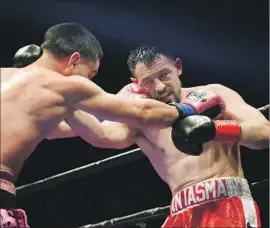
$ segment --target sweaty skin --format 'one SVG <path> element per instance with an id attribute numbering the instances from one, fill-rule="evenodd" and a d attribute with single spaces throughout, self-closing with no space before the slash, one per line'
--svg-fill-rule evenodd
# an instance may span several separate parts
<path id="1" fill-rule="evenodd" d="M 170 126 L 179 114 L 175 108 L 149 99 L 144 101 L 128 99 L 123 99 L 111 94 L 107 93 L 89 80 L 79 76 L 73 76 L 65 77 L 58 73 L 47 69 L 33 66 L 30 66 L 25 68 L 17 69 L 10 68 L 6 69 L 1 68 L 1 170 L 9 171 L 16 176 L 19 174 L 24 162 L 33 151 L 39 142 L 47 135 L 68 115 L 73 112 L 73 109 L 78 109 L 101 116 L 113 121 L 118 121 L 120 120 L 132 125 L 142 126 L 146 124 L 158 124 L 166 126 Z"/>
<path id="2" fill-rule="evenodd" d="M 212 84 L 189 88 L 182 88 L 180 80 L 182 69 L 179 59 L 173 61 L 165 56 L 161 55 L 150 65 L 139 62 L 134 69 L 133 74 L 133 80 L 145 89 L 146 89 L 151 98 L 167 103 L 174 101 L 178 102 L 190 92 L 200 89 L 204 89 L 209 90 L 219 95 L 225 101 L 226 107 L 223 116 L 223 120 L 234 120 L 238 121 L 241 127 L 241 137 L 237 145 L 212 141 L 205 144 L 203 153 L 199 156 L 189 156 L 176 149 L 171 139 L 171 127 L 149 126 L 145 126 L 129 127 L 125 124 L 107 121 L 100 123 L 94 116 L 90 116 L 80 110 L 76 111 L 66 118 L 70 126 L 61 126 L 53 133 L 51 138 L 62 138 L 61 134 L 66 135 L 72 135 L 70 128 L 74 131 L 73 135 L 78 135 L 91 144 L 97 147 L 106 148 L 125 148 L 132 144 L 136 143 L 149 159 L 157 173 L 169 186 L 173 195 L 178 191 L 189 185 L 211 178 L 224 177 L 244 177 L 240 156 L 239 145 L 245 146 L 252 149 L 261 149 L 269 147 L 269 139 L 270 125 L 268 120 L 256 109 L 246 103 L 238 93 L 224 86 L 217 84 Z"/>
<path id="3" fill-rule="evenodd" d="M 171 138 L 171 128 L 146 127 L 140 130 L 143 132 L 136 137 L 136 143 L 148 158 L 155 170 L 162 179 L 163 181 L 167 183 L 173 195 L 174 195 L 180 190 L 195 183 L 212 178 L 225 177 L 244 177 L 241 161 L 239 146 L 235 145 L 224 144 L 216 142 L 209 142 L 205 144 L 203 153 L 199 156 L 190 156 L 178 150 L 174 145 Z M 183 89 L 183 93 L 185 93 L 185 89 Z"/>
<path id="4" fill-rule="evenodd" d="M 234 146 L 224 145 L 212 142 L 205 145 L 203 154 L 200 156 L 189 156 L 176 149 L 173 144 L 170 137 L 170 129 L 157 130 L 152 128 L 150 128 L 144 131 L 145 135 L 153 140 L 152 142 L 143 136 L 137 138 L 135 141 L 148 158 L 157 173 L 168 185 L 173 195 L 174 195 L 180 190 L 195 183 L 211 178 L 235 176 L 244 177 L 243 171 L 241 166 L 240 153 L 238 146 Z M 153 135 L 157 135 L 155 141 Z"/>
<path id="5" fill-rule="evenodd" d="M 195 183 L 212 178 L 225 177 L 244 177 L 241 161 L 239 145 L 234 145 L 212 141 L 205 144 L 203 153 L 199 156 L 189 156 L 176 149 L 170 137 L 171 127 L 167 128 L 151 127 L 146 127 L 141 129 L 143 134 L 141 134 L 136 138 L 136 142 L 141 149 L 146 155 L 156 171 L 159 175 L 169 186 L 173 196 L 180 190 Z M 186 89 L 182 89 L 184 95 L 196 89 L 204 89 L 211 90 L 221 96 L 228 105 L 223 118 L 227 120 L 238 120 L 242 125 L 246 123 L 229 112 L 232 107 L 234 109 L 232 99 L 236 100 L 240 96 L 235 97 L 235 92 L 229 91 L 230 92 L 225 91 L 217 86 L 203 86 Z M 258 118 L 255 120 L 259 122 L 262 121 L 264 127 L 260 129 L 262 134 L 258 133 L 258 142 L 254 139 L 253 144 L 259 143 L 262 148 L 268 148 L 267 144 L 269 141 L 269 122 L 255 109 L 245 104 L 240 115 L 241 117 L 244 110 L 249 111 L 249 119 Z M 242 138 L 240 144 L 259 149 L 259 146 L 252 146 L 252 142 L 247 142 L 246 138 Z M 245 130 L 243 125 L 242 129 Z M 259 139 L 262 139 L 260 143 Z"/>
<path id="6" fill-rule="evenodd" d="M 235 145 L 211 141 L 205 144 L 203 153 L 199 156 L 190 156 L 178 150 L 174 145 L 171 138 L 171 127 L 161 128 L 158 126 L 147 126 L 143 127 L 138 130 L 133 129 L 124 124 L 110 121 L 105 121 L 101 123 L 94 117 L 80 111 L 76 111 L 73 115 L 67 118 L 72 129 L 86 141 L 97 147 L 106 148 L 124 148 L 136 143 L 147 157 L 158 174 L 168 185 L 173 196 L 180 190 L 195 183 L 212 178 L 225 177 L 244 177 L 241 161 L 239 145 Z M 256 149 L 267 148 L 269 140 L 269 123 L 259 111 L 245 103 L 240 96 L 233 91 L 218 85 L 209 85 L 190 88 L 186 89 L 182 87 L 182 95 L 198 89 L 204 89 L 211 90 L 224 98 L 227 107 L 223 118 L 227 120 L 238 120 L 243 128 L 243 135 L 239 143 L 240 144 Z M 252 141 L 249 137 L 251 132 L 245 132 L 246 130 L 253 130 L 258 132 L 257 136 L 252 136 Z M 253 127 L 253 118 L 255 122 L 254 126 L 260 126 L 260 132 Z M 238 117 L 232 114 L 239 109 Z M 244 115 L 249 121 L 245 119 L 241 119 Z M 236 104 L 240 106 L 235 108 Z M 246 129 L 245 125 L 249 125 Z"/>

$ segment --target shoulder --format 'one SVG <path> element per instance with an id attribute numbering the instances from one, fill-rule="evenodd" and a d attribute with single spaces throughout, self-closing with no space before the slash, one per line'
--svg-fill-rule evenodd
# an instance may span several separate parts
<path id="1" fill-rule="evenodd" d="M 211 84 L 205 85 L 206 88 L 214 90 L 224 90 L 225 88 L 225 90 L 229 89 L 229 88 L 221 84 L 220 84 L 214 83 L 216 84 Z"/>
<path id="2" fill-rule="evenodd" d="M 72 82 L 80 84 L 83 83 L 81 84 L 90 83 L 94 83 L 92 82 L 88 79 L 82 76 L 77 75 L 73 75 L 66 78 L 68 79 L 68 80 Z"/>
<path id="3" fill-rule="evenodd" d="M 221 84 L 216 83 L 214 84 L 210 84 L 198 86 L 187 88 L 183 88 L 183 91 L 186 93 L 192 92 L 193 91 L 202 89 L 209 90 L 216 93 L 217 94 L 222 95 L 226 95 L 224 94 L 230 95 L 230 94 L 234 95 L 239 94 L 236 91 L 228 87 Z"/>
<path id="4" fill-rule="evenodd" d="M 1 81 L 4 82 L 12 79 L 12 81 L 20 82 L 25 83 L 29 83 L 28 85 L 42 81 L 45 79 L 49 80 L 50 79 L 56 78 L 61 74 L 59 74 L 55 72 L 44 68 L 34 67 L 27 67 L 23 68 L 15 68 L 5 69 L 1 69 Z"/>
<path id="5" fill-rule="evenodd" d="M 208 89 L 214 92 L 219 95 L 226 97 L 234 98 L 235 97 L 239 97 L 237 98 L 241 97 L 239 93 L 232 89 L 228 87 L 221 84 L 209 84 L 205 87 Z"/>
<path id="6" fill-rule="evenodd" d="M 55 71 L 49 69 L 38 67 L 30 67 L 27 69 L 26 67 L 25 70 L 27 71 L 35 77 L 42 77 L 48 79 L 64 79 L 65 77 L 61 74 Z"/>
<path id="7" fill-rule="evenodd" d="M 245 102 L 241 95 L 239 93 L 232 89 L 228 87 L 221 84 L 209 84 L 205 85 L 196 87 L 188 88 L 187 89 L 188 92 L 185 92 L 185 89 L 184 92 L 185 93 L 187 93 L 191 92 L 195 90 L 200 89 L 211 91 L 218 95 L 219 96 L 224 100 L 226 104 L 237 104 Z"/>
<path id="8" fill-rule="evenodd" d="M 15 68 L 1 68 L 1 75 L 0 73 L 1 77 L 1 84 L 5 83 L 11 79 L 15 76 L 17 71 L 19 70 Z"/>

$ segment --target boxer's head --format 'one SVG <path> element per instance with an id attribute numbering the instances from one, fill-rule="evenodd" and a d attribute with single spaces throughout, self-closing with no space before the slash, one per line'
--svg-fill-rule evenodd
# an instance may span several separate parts
<path id="1" fill-rule="evenodd" d="M 74 75 L 78 75 L 86 77 L 91 79 L 92 77 L 96 75 L 99 67 L 100 61 L 103 55 L 103 51 L 99 42 L 93 34 L 80 24 L 74 23 L 61 23 L 63 24 L 58 24 L 51 27 L 47 30 L 44 37 L 44 41 L 41 46 L 44 52 L 43 55 L 52 56 L 53 66 L 54 64 L 54 70 L 66 76 Z M 48 56 L 46 60 L 49 60 Z"/>
<path id="2" fill-rule="evenodd" d="M 132 80 L 136 80 L 140 85 L 146 89 L 151 97 L 166 103 L 173 102 L 173 101 L 178 102 L 180 101 L 181 93 L 181 82 L 179 78 L 182 72 L 182 67 L 180 59 L 174 59 L 169 55 L 164 54 L 158 51 L 154 47 L 148 46 L 141 46 L 131 52 L 129 56 L 127 61 L 130 71 L 132 72 L 133 78 Z"/>

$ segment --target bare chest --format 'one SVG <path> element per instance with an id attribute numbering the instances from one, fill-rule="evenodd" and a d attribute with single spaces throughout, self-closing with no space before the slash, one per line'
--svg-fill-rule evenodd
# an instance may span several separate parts
<path id="1" fill-rule="evenodd" d="M 137 142 L 138 145 L 148 158 L 154 168 L 161 178 L 170 186 L 171 190 L 178 189 L 190 183 L 221 175 L 221 176 L 225 173 L 233 171 L 234 167 L 237 171 L 238 162 L 233 153 L 231 147 L 212 142 L 204 145 L 204 152 L 199 156 L 190 156 L 176 149 L 171 139 L 171 128 L 161 129 L 149 128 L 144 131 L 144 137 L 139 138 Z"/>

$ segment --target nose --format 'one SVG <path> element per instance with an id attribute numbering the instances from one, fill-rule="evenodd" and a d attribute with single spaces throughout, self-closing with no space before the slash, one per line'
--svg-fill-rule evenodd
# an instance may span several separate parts
<path id="1" fill-rule="evenodd" d="M 157 77 L 154 81 L 155 89 L 157 93 L 161 93 L 164 92 L 165 86 L 165 84 L 161 82 Z"/>

